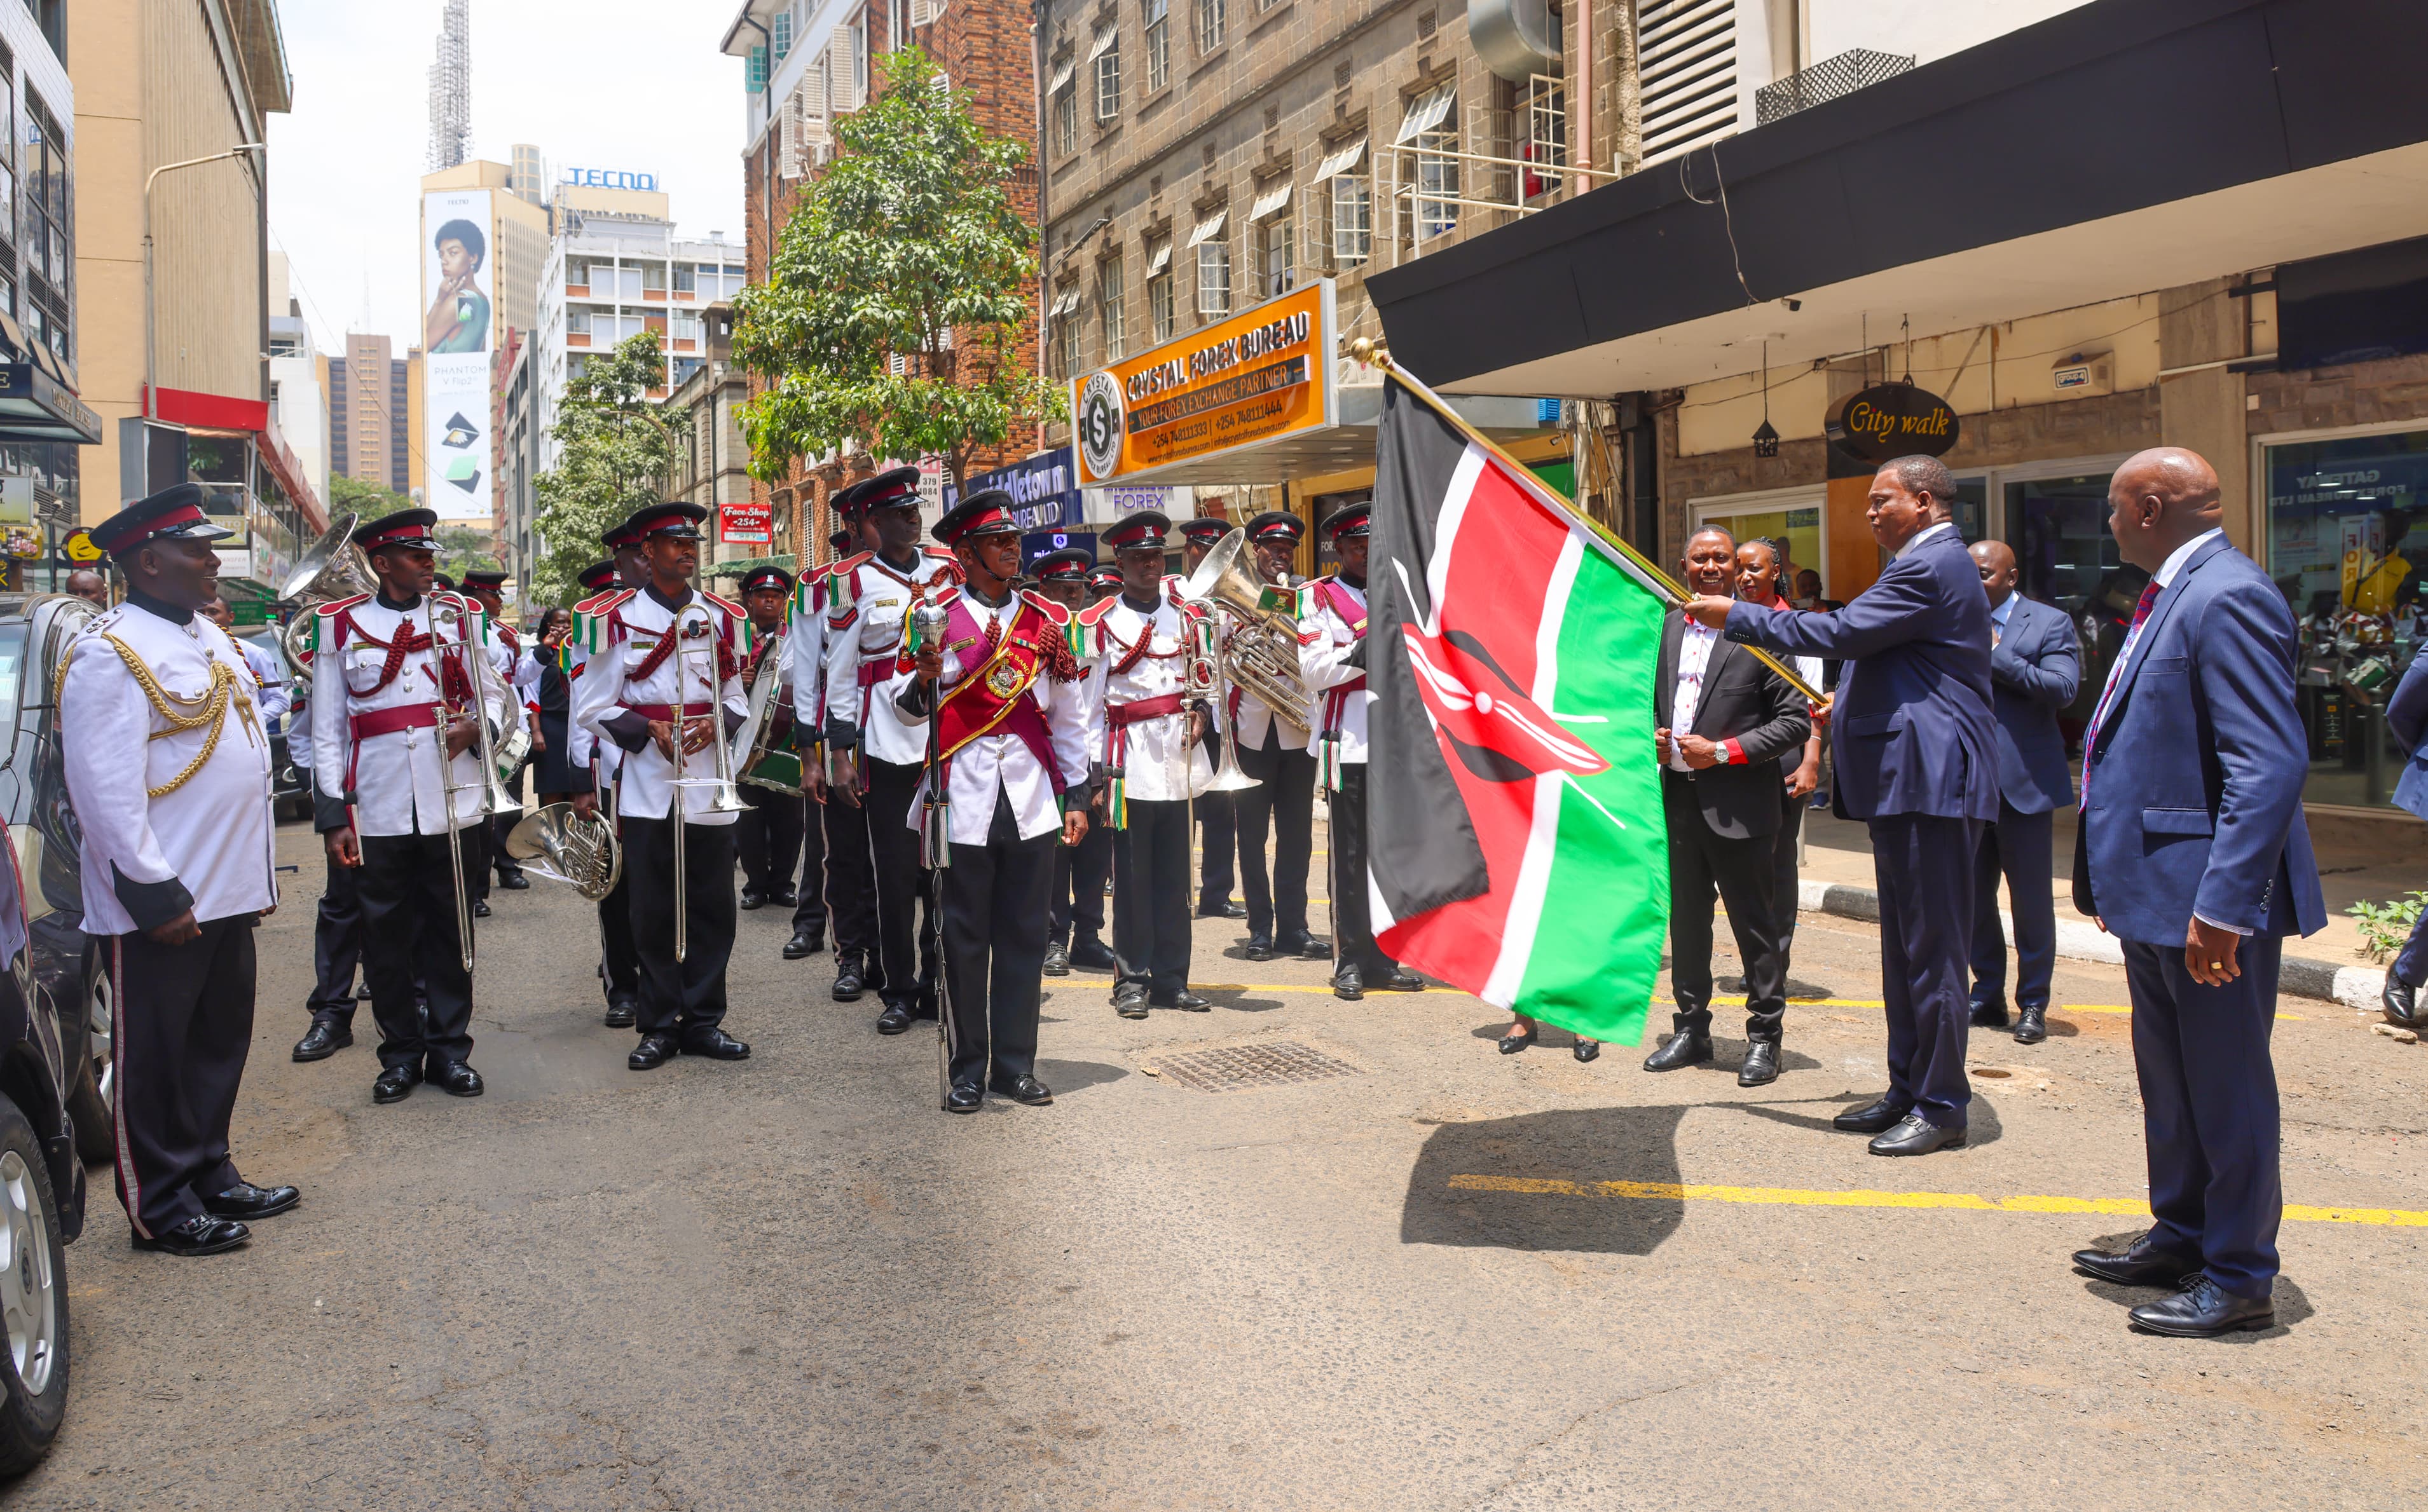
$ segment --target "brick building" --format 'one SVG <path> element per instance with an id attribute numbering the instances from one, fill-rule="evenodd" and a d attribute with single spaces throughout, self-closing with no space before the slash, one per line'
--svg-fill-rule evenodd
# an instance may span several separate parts
<path id="1" fill-rule="evenodd" d="M 745 152 L 746 254 L 749 283 L 766 280 L 776 241 L 805 189 L 834 154 L 833 120 L 864 105 L 881 82 L 878 59 L 908 43 L 926 49 L 953 88 L 970 90 L 975 117 L 989 133 L 1035 146 L 1036 78 L 1029 8 L 1009 0 L 871 0 L 846 9 L 813 0 L 745 0 L 723 41 L 724 51 L 746 61 L 747 140 Z M 881 461 L 863 454 L 800 465 L 776 485 L 751 480 L 752 498 L 771 506 L 779 536 L 788 534 L 809 560 L 824 560 L 831 528 L 824 501 L 836 489 L 878 470 Z M 1009 445 L 973 456 L 969 470 L 976 473 L 1028 454 L 1035 438 L 1016 438 Z M 1025 170 L 1013 187 L 1014 204 L 1033 223 L 1038 210 L 1034 170 Z M 1018 332 L 1013 348 L 1033 369 L 1039 361 L 1034 323 Z M 941 475 L 930 465 L 930 513 L 941 505 Z"/>

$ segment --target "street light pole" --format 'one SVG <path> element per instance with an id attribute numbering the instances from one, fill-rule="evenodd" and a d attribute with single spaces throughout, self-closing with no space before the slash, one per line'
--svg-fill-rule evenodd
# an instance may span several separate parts
<path id="1" fill-rule="evenodd" d="M 141 205 L 145 355 L 142 415 L 146 419 L 156 418 L 156 348 L 152 215 L 152 193 L 157 179 L 167 172 L 267 150 L 262 142 L 249 142 L 220 153 L 164 165 L 152 170 L 145 181 Z"/>

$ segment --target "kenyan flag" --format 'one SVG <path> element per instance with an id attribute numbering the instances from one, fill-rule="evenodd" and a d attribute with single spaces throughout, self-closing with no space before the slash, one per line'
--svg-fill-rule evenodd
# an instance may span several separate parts
<path id="1" fill-rule="evenodd" d="M 1369 566 L 1371 765 L 1369 770 L 1370 888 L 1380 944 L 1396 958 L 1497 1004 L 1596 1039 L 1632 1045 L 1641 1039 L 1665 936 L 1668 898 L 1665 829 L 1653 749 L 1652 682 L 1667 599 L 1647 572 L 1537 481 L 1454 423 L 1436 396 L 1393 373 L 1386 378 Z"/>

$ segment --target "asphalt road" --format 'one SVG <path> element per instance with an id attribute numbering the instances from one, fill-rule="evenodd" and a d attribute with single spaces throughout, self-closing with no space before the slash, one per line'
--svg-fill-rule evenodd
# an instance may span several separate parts
<path id="1" fill-rule="evenodd" d="M 875 1002 L 830 1002 L 831 961 L 780 962 L 785 919 L 744 914 L 729 1027 L 754 1044 L 750 1062 L 626 1071 L 631 1034 L 599 1027 L 590 915 L 566 888 L 503 894 L 482 930 L 476 1059 L 489 1095 L 372 1106 L 370 1034 L 327 1063 L 293 1065 L 320 870 L 311 837 L 289 830 L 284 848 L 304 870 L 261 936 L 261 1004 L 237 1150 L 249 1178 L 302 1184 L 307 1200 L 236 1255 L 193 1262 L 134 1253 L 102 1170 L 86 1236 L 71 1249 L 74 1388 L 67 1426 L 51 1459 L 6 1495 L 11 1508 L 938 1507 L 2416 1507 L 2428 1502 L 2419 1276 L 2428 1227 L 2383 1222 L 2289 1222 L 2275 1330 L 2211 1343 L 2129 1335 L 2130 1294 L 2070 1274 L 2068 1250 L 2142 1227 L 2113 1209 L 2004 1198 L 2140 1199 L 2144 1184 L 2126 1016 L 2117 970 L 2062 964 L 2047 1044 L 1978 1032 L 1972 1146 L 1910 1162 L 1876 1160 L 1825 1121 L 1883 1083 L 1876 934 L 1808 914 L 1796 941 L 1796 990 L 1837 1003 L 1790 1010 L 1785 1077 L 1746 1092 L 1724 1037 L 1717 1066 L 1650 1077 L 1623 1048 L 1579 1065 L 1559 1034 L 1515 1059 L 1493 1053 L 1496 1014 L 1452 991 L 1335 1001 L 1317 964 L 1240 961 L 1236 925 L 1199 924 L 1198 963 L 1219 1009 L 1120 1021 L 1099 976 L 1051 984 L 1042 1068 L 1058 1101 L 953 1119 L 936 1112 L 934 1038 L 874 1034 Z M 2289 1201 L 2333 1209 L 2428 1209 L 2419 1171 L 2426 1048 L 2396 1046 L 2344 1010 L 2289 999 L 2277 1035 Z M 1223 1093 L 1183 1085 L 1186 1050 L 1288 1043 L 1340 1063 L 1328 1080 Z M 1974 1195 L 1970 1205 L 1887 1206 L 1911 1193 Z"/>

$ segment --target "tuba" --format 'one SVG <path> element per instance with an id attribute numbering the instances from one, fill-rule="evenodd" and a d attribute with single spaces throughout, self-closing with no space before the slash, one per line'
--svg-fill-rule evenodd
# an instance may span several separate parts
<path id="1" fill-rule="evenodd" d="M 601 901 L 615 889 L 620 877 L 621 857 L 613 821 L 597 813 L 585 819 L 568 803 L 558 803 L 540 807 L 517 823 L 503 841 L 506 854 L 544 879 L 566 882 L 589 901 Z"/>
<path id="2" fill-rule="evenodd" d="M 1259 700 L 1292 729 L 1303 734 L 1312 729 L 1311 694 L 1300 672 L 1297 618 L 1288 592 L 1264 585 L 1246 562 L 1247 542 L 1244 529 L 1235 528 L 1209 553 L 1180 591 L 1186 598 L 1217 605 L 1239 622 L 1222 653 L 1221 669 L 1225 678 Z"/>
<path id="3" fill-rule="evenodd" d="M 278 639 L 282 658 L 295 677 L 308 679 L 314 617 L 311 611 L 326 602 L 375 593 L 376 583 L 366 554 L 350 540 L 360 517 L 352 512 L 336 518 L 327 531 L 306 551 L 283 584 L 278 599 L 297 607 Z"/>

